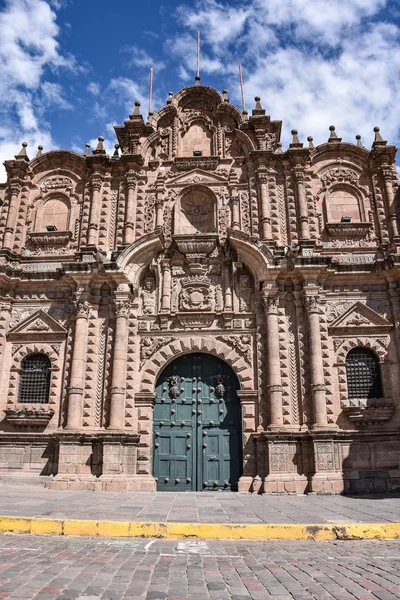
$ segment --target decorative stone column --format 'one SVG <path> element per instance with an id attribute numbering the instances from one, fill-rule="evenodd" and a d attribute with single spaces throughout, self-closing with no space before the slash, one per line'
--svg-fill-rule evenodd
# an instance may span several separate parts
<path id="1" fill-rule="evenodd" d="M 156 229 L 161 229 L 163 225 L 163 199 L 162 197 L 158 192 L 155 200 L 156 216 L 156 223 L 155 225 Z"/>
<path id="2" fill-rule="evenodd" d="M 389 165 L 385 166 L 382 166 L 382 174 L 384 182 L 388 209 L 390 231 L 392 238 L 398 237 L 399 234 L 398 229 L 396 210 L 393 188 L 393 172 L 391 167 Z"/>
<path id="3" fill-rule="evenodd" d="M 268 178 L 266 173 L 259 173 L 258 177 L 260 185 L 261 214 L 261 235 L 263 240 L 269 240 L 271 237 L 270 207 L 268 193 Z"/>
<path id="4" fill-rule="evenodd" d="M 170 260 L 168 259 L 161 260 L 162 280 L 161 308 L 161 312 L 170 312 L 171 308 L 171 275 Z"/>
<path id="5" fill-rule="evenodd" d="M 119 295 L 118 291 L 115 303 L 116 313 L 116 322 L 114 348 L 113 354 L 112 367 L 111 397 L 110 410 L 110 415 L 108 429 L 113 430 L 122 430 L 124 426 L 125 398 L 126 390 L 127 353 L 128 331 L 128 321 L 131 305 L 130 298 L 125 295 Z"/>
<path id="6" fill-rule="evenodd" d="M 327 417 L 326 400 L 325 393 L 326 391 L 324 379 L 322 354 L 319 313 L 320 311 L 320 302 L 317 295 L 306 295 L 304 299 L 308 321 L 309 343 L 309 357 L 313 414 L 313 429 L 326 429 L 328 426 Z"/>
<path id="7" fill-rule="evenodd" d="M 231 197 L 232 217 L 232 227 L 234 230 L 240 228 L 240 224 L 239 203 L 239 197 L 237 196 L 233 196 L 235 197 Z"/>
<path id="8" fill-rule="evenodd" d="M 305 177 L 304 170 L 302 165 L 296 165 L 293 170 L 295 175 L 297 192 L 298 202 L 298 209 L 300 228 L 299 234 L 300 239 L 309 239 L 310 235 L 309 233 L 308 214 L 306 197 L 305 186 Z"/>
<path id="9" fill-rule="evenodd" d="M 233 309 L 233 301 L 231 281 L 231 276 L 229 267 L 229 263 L 224 263 L 222 269 L 222 278 L 224 297 L 224 308 L 226 312 L 231 312 Z"/>
<path id="10" fill-rule="evenodd" d="M 97 245 L 99 224 L 101 205 L 101 195 L 100 193 L 102 185 L 102 179 L 100 173 L 95 173 L 91 179 L 92 194 L 89 224 L 88 239 L 88 245 Z"/>
<path id="11" fill-rule="evenodd" d="M 125 219 L 124 242 L 125 244 L 129 244 L 133 243 L 135 235 L 136 211 L 136 196 L 137 180 L 136 175 L 132 173 L 128 173 L 126 177 L 127 193 L 127 202 Z"/>
<path id="12" fill-rule="evenodd" d="M 269 422 L 268 429 L 281 428 L 283 424 L 282 394 L 281 375 L 279 352 L 278 303 L 279 299 L 276 293 L 272 295 L 265 294 L 262 297 L 266 319 L 266 330 L 267 352 L 266 358 L 267 374 L 267 386 L 269 401 Z"/>
<path id="13" fill-rule="evenodd" d="M 75 306 L 76 311 L 75 330 L 71 367 L 70 386 L 68 389 L 68 397 L 67 420 L 65 429 L 70 430 L 77 430 L 81 428 L 82 424 L 83 395 L 85 382 L 87 350 L 88 326 L 88 322 L 90 311 L 90 303 L 83 298 L 76 301 Z"/>
<path id="14" fill-rule="evenodd" d="M 19 196 L 21 191 L 21 187 L 19 183 L 15 182 L 11 182 L 10 196 L 10 200 L 7 217 L 4 237 L 3 242 L 3 247 L 10 249 L 12 248 L 13 238 L 15 227 L 17 222 L 19 203 Z"/>

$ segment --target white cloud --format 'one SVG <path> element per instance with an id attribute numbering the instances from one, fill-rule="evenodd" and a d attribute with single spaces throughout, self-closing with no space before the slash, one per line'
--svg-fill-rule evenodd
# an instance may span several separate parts
<path id="1" fill-rule="evenodd" d="M 50 106 L 65 109 L 71 108 L 63 95 L 61 86 L 46 79 L 48 68 L 55 72 L 60 68 L 72 69 L 76 66 L 75 59 L 70 55 L 64 55 L 60 52 L 58 40 L 59 29 L 56 23 L 56 16 L 49 3 L 43 0 L 6 0 L 0 14 L 0 118 L 10 124 L 10 129 L 0 131 L 0 161 L 10 158 L 19 151 L 21 142 L 24 138 L 31 146 L 41 144 L 49 150 L 53 143 L 49 125 L 45 122 L 44 110 Z M 5 177 L 4 171 L 0 171 L 0 180 Z"/>
<path id="2" fill-rule="evenodd" d="M 136 45 L 125 46 L 125 47 L 121 49 L 129 54 L 129 64 L 136 67 L 144 69 L 150 69 L 151 67 L 155 70 L 160 71 L 165 68 L 165 63 L 162 61 L 158 61 L 148 54 L 148 52 L 142 48 Z"/>
<path id="3" fill-rule="evenodd" d="M 99 84 L 95 82 L 90 82 L 87 87 L 87 89 L 92 95 L 97 96 L 100 94 L 100 89 L 101 89 Z"/>
<path id="4" fill-rule="evenodd" d="M 240 104 L 240 92 L 237 67 L 238 60 L 243 63 L 246 97 L 248 109 L 255 105 L 250 99 L 257 95 L 262 96 L 262 104 L 272 119 L 283 119 L 283 141 L 285 145 L 290 141 L 290 131 L 293 126 L 301 132 L 302 141 L 306 142 L 307 135 L 313 135 L 316 143 L 325 142 L 329 135 L 329 125 L 336 125 L 338 134 L 348 141 L 353 141 L 356 134 L 361 133 L 365 145 L 369 145 L 373 138 L 373 126 L 379 125 L 385 138 L 394 144 L 400 135 L 400 114 L 397 107 L 400 90 L 400 30 L 398 24 L 388 22 L 389 12 L 379 12 L 388 7 L 388 0 L 312 0 L 249 0 L 236 6 L 221 0 L 198 0 L 193 5 L 184 4 L 178 10 L 178 17 L 185 30 L 168 41 L 169 50 L 178 61 L 177 70 L 184 82 L 188 71 L 195 71 L 195 31 L 200 28 L 202 37 L 201 64 L 202 83 L 206 82 L 203 74 L 222 74 L 225 79 L 224 83 L 230 90 L 231 101 Z"/>

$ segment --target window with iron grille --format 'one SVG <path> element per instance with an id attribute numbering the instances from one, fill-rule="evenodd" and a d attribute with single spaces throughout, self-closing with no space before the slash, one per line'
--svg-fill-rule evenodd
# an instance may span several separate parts
<path id="1" fill-rule="evenodd" d="M 348 354 L 346 358 L 346 368 L 348 392 L 348 398 L 370 399 L 375 398 L 381 398 L 383 395 L 379 362 L 374 352 L 366 348 L 354 348 Z"/>
<path id="2" fill-rule="evenodd" d="M 51 372 L 51 360 L 44 354 L 34 354 L 25 358 L 22 363 L 22 368 L 20 377 L 18 401 L 22 403 L 49 403 L 49 396 Z"/>

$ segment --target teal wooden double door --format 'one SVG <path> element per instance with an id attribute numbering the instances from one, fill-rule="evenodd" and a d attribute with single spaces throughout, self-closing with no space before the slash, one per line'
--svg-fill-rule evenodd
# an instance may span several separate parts
<path id="1" fill-rule="evenodd" d="M 229 366 L 218 358 L 204 354 L 190 354 L 178 358 L 164 370 L 157 381 L 156 390 L 157 395 L 154 412 L 153 472 L 157 482 L 157 491 L 237 490 L 242 469 L 241 418 L 240 403 L 237 394 L 239 386 L 237 378 Z"/>

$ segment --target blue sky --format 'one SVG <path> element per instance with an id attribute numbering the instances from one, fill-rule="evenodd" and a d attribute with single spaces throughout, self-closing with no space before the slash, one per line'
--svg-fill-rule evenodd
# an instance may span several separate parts
<path id="1" fill-rule="evenodd" d="M 194 82 L 196 63 L 196 30 L 201 29 L 201 82 L 219 89 L 228 88 L 231 102 L 241 105 L 237 63 L 243 64 L 247 108 L 253 108 L 255 94 L 261 95 L 263 106 L 274 119 L 283 119 L 283 147 L 290 141 L 290 129 L 297 128 L 303 142 L 311 134 L 317 144 L 327 140 L 330 124 L 336 125 L 337 134 L 351 142 L 359 132 L 366 146 L 371 147 L 374 126 L 379 125 L 384 138 L 397 146 L 400 142 L 400 7 L 396 0 L 229 0 L 164 0 L 113 0 L 0 0 L 0 161 L 12 157 L 25 139 L 29 144 L 28 155 L 34 156 L 38 143 L 46 149 L 65 148 L 83 152 L 87 140 L 94 144 L 98 135 L 106 137 L 106 147 L 110 152 L 115 142 L 112 125 L 122 123 L 132 110 L 136 99 L 142 100 L 142 114 L 147 115 L 149 66 L 154 67 L 154 110 L 164 105 L 168 94 Z M 0 181 L 5 179 L 1 170 Z"/>

